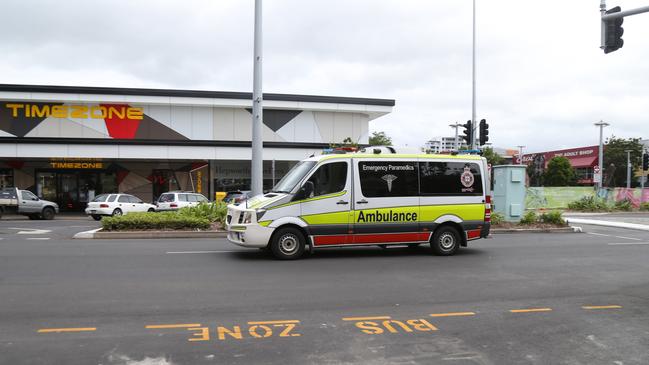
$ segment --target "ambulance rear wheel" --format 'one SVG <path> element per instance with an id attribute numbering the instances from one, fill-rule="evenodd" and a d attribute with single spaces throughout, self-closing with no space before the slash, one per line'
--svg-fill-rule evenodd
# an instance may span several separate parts
<path id="1" fill-rule="evenodd" d="M 273 236 L 270 247 L 273 254 L 277 259 L 286 260 L 291 260 L 300 258 L 304 254 L 305 248 L 305 238 L 301 231 L 292 227 L 286 227 L 278 230 Z"/>
<path id="2" fill-rule="evenodd" d="M 459 248 L 460 244 L 460 235 L 457 230 L 453 227 L 449 226 L 440 226 L 435 232 L 430 243 L 431 247 L 433 251 L 436 255 L 445 256 L 449 256 L 455 254 Z"/>

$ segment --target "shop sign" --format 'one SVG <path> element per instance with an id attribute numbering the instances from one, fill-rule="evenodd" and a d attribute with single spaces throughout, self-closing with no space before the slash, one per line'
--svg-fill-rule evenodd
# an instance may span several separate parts
<path id="1" fill-rule="evenodd" d="M 70 105 L 48 104 L 11 103 L 7 103 L 3 106 L 11 111 L 11 116 L 15 118 L 21 117 L 34 118 L 45 118 L 49 117 L 56 118 L 95 119 L 142 120 L 144 113 L 143 108 L 124 105 Z"/>
<path id="2" fill-rule="evenodd" d="M 96 159 L 87 160 L 67 159 L 59 160 L 51 159 L 49 163 L 52 168 L 57 169 L 103 169 L 104 167 L 102 160 Z"/>

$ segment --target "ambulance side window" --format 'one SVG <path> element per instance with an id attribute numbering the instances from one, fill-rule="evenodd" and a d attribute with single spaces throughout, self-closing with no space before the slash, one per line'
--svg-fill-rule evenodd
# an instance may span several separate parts
<path id="1" fill-rule="evenodd" d="M 359 175 L 362 195 L 369 198 L 380 197 L 399 197 L 418 196 L 418 181 L 417 162 L 389 161 L 367 161 L 365 162 L 359 162 Z"/>
<path id="2" fill-rule="evenodd" d="M 482 179 L 479 165 L 475 163 L 457 162 L 438 162 L 429 161 L 425 162 L 419 162 L 420 178 L 420 191 L 422 196 L 465 196 L 482 195 L 483 191 L 482 184 Z"/>
<path id="3" fill-rule="evenodd" d="M 320 166 L 308 180 L 314 184 L 314 191 L 313 196 L 325 195 L 342 191 L 345 187 L 347 179 L 347 162 L 334 162 L 336 163 L 331 163 Z"/>

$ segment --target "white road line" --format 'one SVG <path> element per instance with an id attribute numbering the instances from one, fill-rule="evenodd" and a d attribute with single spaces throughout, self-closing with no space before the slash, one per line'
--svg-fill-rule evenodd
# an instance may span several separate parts
<path id="1" fill-rule="evenodd" d="M 649 245 L 649 242 L 618 242 L 616 243 L 609 243 L 607 244 L 613 246 L 622 245 Z"/>
<path id="2" fill-rule="evenodd" d="M 598 233 L 591 232 L 587 232 L 587 234 L 601 236 L 618 238 L 623 239 L 634 240 L 638 241 L 642 241 L 644 239 L 630 237 L 622 236 L 610 235 Z"/>
<path id="3" fill-rule="evenodd" d="M 631 240 L 642 241 L 643 239 L 629 237 L 621 236 L 614 236 L 612 237 L 618 238 Z"/>
<path id="4" fill-rule="evenodd" d="M 246 252 L 242 250 L 222 250 L 220 251 L 177 251 L 165 252 L 168 254 L 195 254 L 214 253 L 223 253 L 242 252 Z"/>
<path id="5" fill-rule="evenodd" d="M 39 237 L 35 238 L 25 238 L 28 240 L 50 240 L 50 238 L 48 237 Z"/>
<path id="6" fill-rule="evenodd" d="M 587 234 L 600 236 L 613 237 L 613 236 L 605 234 L 591 232 L 587 232 Z"/>

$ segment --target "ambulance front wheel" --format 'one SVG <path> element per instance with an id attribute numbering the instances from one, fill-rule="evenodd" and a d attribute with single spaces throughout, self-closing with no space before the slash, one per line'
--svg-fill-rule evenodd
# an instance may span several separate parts
<path id="1" fill-rule="evenodd" d="M 280 228 L 273 236 L 270 247 L 273 254 L 277 259 L 286 260 L 291 260 L 300 258 L 304 254 L 305 248 L 305 238 L 301 231 L 292 227 L 288 227 L 284 228 Z"/>
<path id="2" fill-rule="evenodd" d="M 433 251 L 436 255 L 449 256 L 455 254 L 459 248 L 460 244 L 460 235 L 457 230 L 453 227 L 449 226 L 442 226 L 436 229 L 431 241 L 430 244 Z"/>

